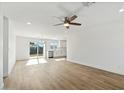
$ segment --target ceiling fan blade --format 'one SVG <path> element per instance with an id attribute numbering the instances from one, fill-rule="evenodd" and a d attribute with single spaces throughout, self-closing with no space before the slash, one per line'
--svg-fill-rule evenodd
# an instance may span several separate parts
<path id="1" fill-rule="evenodd" d="M 70 20 L 68 21 L 72 21 L 76 19 L 77 17 L 78 16 L 74 15 L 68 19 Z"/>
<path id="2" fill-rule="evenodd" d="M 81 26 L 81 24 L 79 23 L 69 23 L 70 25 L 74 25 Z"/>
<path id="3" fill-rule="evenodd" d="M 53 25 L 54 26 L 64 25 L 64 23 L 61 23 Z"/>

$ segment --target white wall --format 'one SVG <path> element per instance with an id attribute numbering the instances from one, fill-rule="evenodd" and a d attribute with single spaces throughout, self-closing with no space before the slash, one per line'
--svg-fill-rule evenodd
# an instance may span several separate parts
<path id="1" fill-rule="evenodd" d="M 3 72 L 4 78 L 6 76 L 11 72 L 14 65 L 16 61 L 15 60 L 15 42 L 16 44 L 15 39 L 15 35 L 14 24 L 13 20 L 6 18 L 8 17 L 3 17 L 4 25 L 3 23 L 4 27 L 3 25 L 4 29 L 3 38 L 4 36 L 3 41 Z"/>
<path id="2" fill-rule="evenodd" d="M 0 3 L 0 88 L 1 90 L 3 86 L 3 22 L 2 9 L 1 8 L 2 8 Z"/>
<path id="3" fill-rule="evenodd" d="M 13 68 L 16 61 L 16 57 L 15 59 L 16 53 L 16 39 L 15 32 L 14 21 L 11 19 L 9 19 L 9 52 L 8 50 L 9 54 L 9 56 L 8 54 L 9 58 L 8 68 L 9 74 L 12 70 L 12 68 Z"/>
<path id="4" fill-rule="evenodd" d="M 29 43 L 27 38 L 21 37 L 16 37 L 16 60 L 20 60 L 29 59 L 30 55 L 29 54 Z"/>
<path id="5" fill-rule="evenodd" d="M 31 58 L 30 57 L 30 53 L 29 55 L 30 51 L 30 42 L 33 42 L 41 40 L 39 39 L 31 38 L 18 36 L 16 38 L 16 60 L 23 60 Z"/>
<path id="6" fill-rule="evenodd" d="M 117 73 L 122 74 L 124 75 L 124 23 L 123 19 L 119 19 L 121 20 L 117 20 L 102 24 L 91 26 L 93 27 L 88 27 L 83 30 L 79 31 L 73 31 L 69 32 L 67 42 L 67 59 L 70 61 L 86 65 L 98 68 L 109 71 Z"/>
<path id="7" fill-rule="evenodd" d="M 9 43 L 8 44 L 9 40 L 9 23 L 8 18 L 4 16 L 3 19 L 3 42 L 4 40 L 3 45 L 3 52 L 4 50 L 3 55 L 3 75 L 4 77 L 8 76 L 8 65 L 9 53 L 8 55 L 9 51 L 8 52 L 9 48 L 9 45 L 8 47 Z"/>

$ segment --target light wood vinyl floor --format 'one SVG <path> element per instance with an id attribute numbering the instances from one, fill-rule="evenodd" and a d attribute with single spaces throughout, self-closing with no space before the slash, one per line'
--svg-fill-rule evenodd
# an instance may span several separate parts
<path id="1" fill-rule="evenodd" d="M 33 60 L 23 61 L 17 61 L 13 70 L 9 76 L 4 80 L 5 84 L 4 89 L 12 89 L 25 90 L 29 89 L 30 90 L 37 90 L 41 89 L 50 90 L 72 90 L 72 89 L 76 90 L 83 89 L 87 90 L 92 89 L 107 89 L 105 90 L 112 89 L 124 89 L 124 76 L 112 73 L 94 68 L 86 66 L 73 63 L 58 59 L 56 60 L 48 60 L 42 59 L 39 61 L 36 60 L 38 59 L 31 59 Z"/>

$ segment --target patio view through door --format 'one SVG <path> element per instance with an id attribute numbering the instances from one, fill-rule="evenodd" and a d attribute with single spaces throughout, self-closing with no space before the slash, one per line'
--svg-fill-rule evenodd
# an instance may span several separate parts
<path id="1" fill-rule="evenodd" d="M 30 57 L 33 58 L 38 58 L 43 57 L 44 53 L 44 43 L 42 41 L 38 41 L 36 42 L 30 42 Z"/>

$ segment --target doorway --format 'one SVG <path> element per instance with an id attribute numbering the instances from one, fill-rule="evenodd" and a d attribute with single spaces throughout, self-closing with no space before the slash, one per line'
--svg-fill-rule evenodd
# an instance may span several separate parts
<path id="1" fill-rule="evenodd" d="M 30 58 L 40 58 L 44 57 L 44 42 L 42 41 L 36 41 L 34 42 L 30 42 Z"/>

